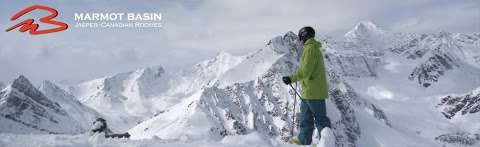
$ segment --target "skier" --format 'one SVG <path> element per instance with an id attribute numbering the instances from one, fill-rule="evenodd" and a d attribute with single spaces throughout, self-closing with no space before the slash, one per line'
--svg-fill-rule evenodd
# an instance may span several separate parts
<path id="1" fill-rule="evenodd" d="M 294 144 L 309 145 L 312 141 L 312 135 L 316 125 L 317 130 L 320 138 L 322 129 L 327 127 L 331 127 L 330 119 L 326 116 L 326 108 L 325 101 L 328 97 L 328 89 L 323 56 L 320 50 L 322 44 L 314 39 L 315 33 L 314 28 L 307 26 L 300 29 L 298 34 L 299 40 L 303 46 L 303 53 L 300 60 L 300 65 L 296 72 L 289 76 L 282 77 L 283 82 L 288 85 L 294 82 L 300 81 L 302 89 L 301 95 L 300 114 L 299 118 L 300 124 L 300 131 L 298 137 L 291 137 L 288 142 Z"/>
<path id="2" fill-rule="evenodd" d="M 94 133 L 104 133 L 104 136 L 107 138 L 129 138 L 130 136 L 131 135 L 127 132 L 119 134 L 115 134 L 108 128 L 106 120 L 102 118 L 98 118 L 93 122 L 93 126 L 91 131 Z"/>

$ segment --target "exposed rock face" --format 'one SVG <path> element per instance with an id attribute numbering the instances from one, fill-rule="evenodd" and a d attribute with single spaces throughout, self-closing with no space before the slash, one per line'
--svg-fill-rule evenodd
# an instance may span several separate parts
<path id="1" fill-rule="evenodd" d="M 4 125 L 12 125 L 16 124 L 18 126 L 12 127 L 8 127 L 6 126 L 2 127 L 2 132 L 23 133 L 80 133 L 83 129 L 75 121 L 71 119 L 67 112 L 63 110 L 59 104 L 52 101 L 32 85 L 28 79 L 23 76 L 19 76 L 11 85 L 0 92 L 0 108 L 1 120 Z"/>
<path id="2" fill-rule="evenodd" d="M 213 87 L 205 89 L 199 102 L 201 107 L 205 113 L 209 114 L 209 116 L 220 124 L 219 128 L 212 129 L 214 130 L 219 130 L 220 135 L 244 135 L 254 130 L 267 134 L 271 136 L 275 136 L 279 134 L 279 130 L 275 124 L 273 118 L 276 117 L 282 117 L 283 108 L 279 105 L 271 104 L 273 101 L 280 105 L 279 98 L 275 101 L 275 97 L 267 97 L 272 95 L 272 93 L 257 93 L 263 91 L 265 87 L 260 83 L 249 82 L 242 84 L 236 84 L 225 89 L 220 89 L 216 87 Z M 269 109 L 264 109 L 266 105 Z"/>
<path id="3" fill-rule="evenodd" d="M 411 80 L 415 80 L 424 87 L 428 87 L 432 84 L 438 82 L 439 78 L 447 71 L 459 66 L 459 65 L 455 63 L 451 57 L 445 54 L 437 54 L 433 56 L 429 58 L 428 58 L 426 62 L 415 68 L 408 78 Z"/>
<path id="4" fill-rule="evenodd" d="M 442 76 L 447 72 L 457 69 L 461 69 L 460 67 L 467 66 L 465 65 L 479 67 L 480 55 L 474 51 L 478 46 L 479 39 L 477 34 L 456 34 L 442 32 L 434 34 L 424 34 L 416 35 L 418 34 L 401 35 L 398 40 L 403 40 L 396 44 L 389 48 L 392 52 L 403 56 L 411 60 L 419 61 L 420 63 L 412 71 L 408 78 L 417 82 L 424 87 L 428 87 L 435 83 L 437 83 Z"/>
<path id="5" fill-rule="evenodd" d="M 441 102 L 436 106 L 442 108 L 442 113 L 446 118 L 451 119 L 457 115 L 466 115 L 476 113 L 480 111 L 480 89 L 476 89 L 470 93 L 462 95 L 450 96 L 448 96 L 441 98 Z"/>
<path id="6" fill-rule="evenodd" d="M 341 113 L 341 118 L 338 122 L 333 122 L 332 126 L 336 140 L 336 147 L 355 147 L 357 142 L 361 135 L 360 126 L 357 120 L 355 115 L 355 111 L 352 107 L 352 100 L 348 93 L 343 92 L 338 89 L 333 89 L 331 92 L 331 97 L 337 108 Z"/>
<path id="7" fill-rule="evenodd" d="M 51 109 L 60 114 L 65 115 L 67 114 L 65 112 L 61 110 L 61 107 L 57 104 L 48 99 L 45 95 L 32 85 L 28 79 L 22 75 L 15 79 L 12 84 L 11 87 L 17 90 L 19 90 L 17 91 L 24 94 L 24 95 L 29 97 L 36 102 Z"/>
<path id="8" fill-rule="evenodd" d="M 461 132 L 463 133 L 459 133 L 445 134 L 435 137 L 435 140 L 450 144 L 466 146 L 472 146 L 478 143 L 479 140 L 480 142 L 480 134 L 473 134 L 465 132 Z"/>

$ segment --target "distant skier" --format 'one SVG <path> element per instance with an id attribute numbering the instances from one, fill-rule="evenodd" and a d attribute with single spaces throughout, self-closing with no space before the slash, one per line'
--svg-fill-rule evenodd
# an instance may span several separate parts
<path id="1" fill-rule="evenodd" d="M 130 136 L 131 135 L 127 132 L 119 134 L 115 134 L 108 128 L 106 120 L 102 118 L 98 118 L 93 122 L 93 126 L 91 131 L 94 133 L 104 133 L 104 136 L 107 138 L 129 138 Z"/>
<path id="2" fill-rule="evenodd" d="M 282 78 L 283 82 L 288 85 L 294 82 L 300 81 L 302 89 L 301 96 L 302 101 L 300 108 L 300 131 L 298 137 L 290 138 L 289 143 L 305 145 L 311 144 L 315 124 L 320 138 L 322 129 L 326 127 L 331 127 L 330 119 L 326 116 L 326 108 L 325 101 L 328 97 L 328 91 L 324 60 L 320 49 L 322 44 L 314 39 L 315 35 L 315 30 L 311 27 L 308 26 L 301 29 L 298 34 L 299 40 L 303 46 L 303 53 L 301 57 L 299 69 L 293 74 Z"/>
<path id="3" fill-rule="evenodd" d="M 112 134 L 112 131 L 108 128 L 106 120 L 102 118 L 97 118 L 93 123 L 92 130 L 90 130 L 94 133 L 104 133 L 105 135 L 105 136 L 109 134 Z"/>

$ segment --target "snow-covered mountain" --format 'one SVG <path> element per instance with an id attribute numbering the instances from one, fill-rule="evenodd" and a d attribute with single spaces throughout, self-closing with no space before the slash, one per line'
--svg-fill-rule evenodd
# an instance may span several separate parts
<path id="1" fill-rule="evenodd" d="M 253 132 L 258 132 L 273 140 L 286 140 L 289 134 L 292 123 L 291 117 L 294 100 L 290 90 L 280 80 L 282 76 L 292 73 L 298 64 L 300 47 L 297 43 L 295 34 L 290 32 L 285 35 L 274 38 L 263 48 L 244 57 L 237 57 L 243 59 L 226 71 L 216 71 L 224 74 L 218 75 L 215 82 L 200 89 L 186 98 L 182 98 L 182 102 L 173 106 L 157 116 L 138 125 L 129 131 L 134 139 L 149 138 L 155 136 L 165 139 L 175 139 L 196 140 L 200 139 L 219 140 L 228 135 L 243 135 Z M 361 129 L 354 110 L 363 111 L 367 114 L 363 118 L 389 128 L 389 122 L 383 111 L 378 107 L 359 96 L 353 90 L 339 75 L 339 74 L 347 71 L 340 71 L 330 70 L 332 96 L 329 105 L 332 109 L 328 112 L 331 116 L 338 146 L 353 146 L 357 144 L 361 135 Z M 357 64 L 352 64 L 351 58 L 343 58 L 332 53 L 331 57 L 344 62 L 343 68 L 354 68 Z M 367 62 L 366 66 L 374 66 L 375 62 Z M 214 65 L 219 63 L 209 62 Z M 360 60 L 365 58 L 359 56 Z M 365 76 L 372 76 L 370 73 Z M 212 61 L 224 62 L 218 60 Z"/>
<path id="2" fill-rule="evenodd" d="M 361 23 L 346 35 L 349 39 L 342 41 L 334 41 L 324 46 L 325 58 L 329 69 L 330 89 L 329 113 L 334 124 L 333 128 L 337 141 L 337 146 L 378 146 L 386 143 L 392 146 L 405 146 L 405 142 L 409 142 L 409 146 L 437 146 L 440 136 L 457 132 L 464 132 L 466 128 L 444 127 L 446 125 L 457 125 L 442 117 L 435 107 L 437 100 L 429 97 L 451 92 L 466 91 L 479 86 L 477 63 L 465 54 L 461 56 L 461 52 L 478 52 L 478 46 L 471 42 L 478 41 L 462 34 L 441 33 L 437 34 L 424 34 L 428 36 L 442 36 L 438 43 L 428 42 L 426 47 L 420 47 L 426 50 L 423 57 L 411 58 L 406 50 L 400 52 L 394 47 L 399 46 L 405 46 L 411 41 L 404 41 L 417 34 L 394 33 L 381 30 L 372 23 Z M 226 135 L 246 134 L 253 131 L 260 132 L 269 138 L 275 138 L 281 140 L 288 136 L 289 127 L 292 123 L 288 117 L 292 112 L 292 96 L 286 92 L 290 90 L 280 82 L 280 76 L 289 74 L 297 67 L 300 49 L 294 40 L 296 36 L 290 32 L 283 36 L 277 37 L 271 40 L 266 47 L 243 57 L 242 61 L 233 67 L 229 67 L 227 72 L 220 71 L 216 73 L 222 73 L 214 84 L 210 84 L 191 95 L 178 105 L 172 107 L 174 113 L 168 110 L 154 118 L 138 125 L 130 130 L 134 138 L 149 138 L 153 136 L 170 139 L 182 138 L 188 140 L 204 138 L 204 134 L 210 134 L 208 138 L 214 140 Z M 458 39 L 451 40 L 447 37 L 462 36 L 471 40 L 469 46 L 459 47 L 451 44 L 469 41 Z M 427 126 L 432 120 L 438 121 L 438 124 Z M 409 118 L 430 118 L 423 121 Z M 443 58 L 453 58 L 444 64 Z M 401 112 L 408 107 L 412 107 L 410 111 Z M 407 125 L 401 120 L 413 121 Z M 425 111 L 412 116 L 415 111 Z M 473 123 L 463 125 L 473 127 Z M 419 97 L 418 102 L 412 98 Z M 198 125 L 205 126 L 200 130 Z M 262 58 L 258 58 L 258 54 L 262 54 Z M 447 69 L 445 65 L 453 65 Z M 195 122 L 205 122 L 199 125 Z M 411 77 L 418 79 L 414 81 Z M 390 135 L 395 137 L 384 137 Z M 374 138 L 383 138 L 379 140 Z"/>
<path id="3" fill-rule="evenodd" d="M 227 135 L 245 134 L 256 130 L 276 137 L 280 132 L 279 126 L 272 123 L 279 122 L 281 118 L 286 112 L 286 107 L 281 106 L 287 101 L 279 102 L 280 98 L 273 96 L 272 92 L 263 94 L 264 89 L 267 90 L 277 89 L 279 87 L 264 87 L 260 81 L 262 76 L 266 73 L 270 74 L 268 80 L 275 82 L 279 82 L 277 78 L 280 75 L 274 75 L 267 70 L 282 55 L 267 47 L 244 57 L 229 58 L 237 60 L 243 58 L 240 62 L 228 65 L 224 60 L 215 60 L 225 57 L 221 54 L 213 60 L 206 61 L 202 63 L 209 63 L 210 67 L 218 67 L 219 64 L 223 64 L 224 68 L 204 68 L 209 70 L 214 69 L 218 71 L 206 71 L 212 73 L 224 73 L 208 79 L 196 79 L 210 81 L 214 79 L 213 84 L 202 87 L 197 87 L 196 92 L 186 98 L 182 98 L 181 102 L 165 112 L 133 128 L 130 132 L 133 138 L 142 138 L 156 136 L 162 138 L 173 139 L 181 137 L 185 137 L 189 139 L 204 138 L 207 133 L 210 139 L 218 140 Z M 274 104 L 269 100 L 262 100 L 260 97 L 271 99 L 276 101 Z M 280 91 L 287 95 L 288 90 Z M 236 83 L 232 83 L 236 79 L 241 82 Z M 195 65 L 194 70 L 198 69 L 199 65 Z M 272 115 L 278 117 L 275 121 Z M 199 127 L 197 122 L 203 122 Z"/>
<path id="4" fill-rule="evenodd" d="M 466 73 L 479 72 L 477 71 L 471 71 L 472 67 L 478 69 L 479 62 L 478 59 L 480 56 L 477 50 L 479 46 L 472 43 L 479 40 L 478 36 L 475 34 L 471 35 L 463 34 L 455 34 L 442 32 L 437 34 L 432 34 L 412 35 L 410 40 L 405 44 L 391 48 L 393 52 L 400 54 L 411 60 L 419 60 L 421 63 L 414 69 L 409 77 L 410 80 L 414 80 L 423 86 L 427 87 L 437 82 L 444 74 L 453 70 L 459 70 Z"/>
<path id="5" fill-rule="evenodd" d="M 111 128 L 115 131 L 124 131 L 143 121 L 147 118 L 155 114 L 157 109 L 153 104 L 154 97 L 168 90 L 169 86 L 168 76 L 162 67 L 158 66 L 156 67 L 150 67 L 130 72 L 120 73 L 115 75 L 97 79 L 69 87 L 69 91 L 84 104 L 92 108 L 104 116 L 109 123 Z"/>
<path id="6" fill-rule="evenodd" d="M 367 45 L 371 43 L 377 43 L 370 40 L 378 40 L 378 37 L 384 37 L 385 31 L 377 27 L 373 22 L 368 21 L 364 21 L 359 23 L 353 28 L 344 35 L 345 41 L 354 43 L 356 44 Z"/>
<path id="7" fill-rule="evenodd" d="M 86 106 L 79 101 L 72 95 L 59 86 L 52 82 L 48 81 L 43 81 L 43 82 L 39 89 L 44 95 L 54 102 L 59 104 L 63 110 L 65 110 L 72 119 L 77 123 L 85 130 L 83 131 L 87 131 L 92 127 L 91 124 L 98 118 L 103 116 L 94 110 L 93 109 Z"/>
<path id="8" fill-rule="evenodd" d="M 65 133 L 70 134 L 83 132 L 83 129 L 76 120 L 72 119 L 68 113 L 57 103 L 51 100 L 31 84 L 29 80 L 23 76 L 20 76 L 0 92 L 0 111 L 1 115 L 0 119 L 1 125 L 1 132 L 18 133 L 52 133 L 50 134 Z"/>
<path id="9" fill-rule="evenodd" d="M 328 72 L 330 97 L 327 101 L 327 112 L 332 122 L 332 129 L 337 147 L 367 146 L 371 147 L 392 146 L 396 147 L 413 146 L 429 147 L 466 145 L 475 146 L 480 138 L 479 115 L 480 59 L 480 33 L 465 34 L 441 32 L 428 34 L 398 33 L 385 30 L 371 22 L 365 21 L 358 24 L 339 39 L 319 37 L 323 45 L 322 49 Z M 167 72 L 161 66 L 144 68 L 84 82 L 64 89 L 48 81 L 43 83 L 40 90 L 57 106 L 82 128 L 88 125 L 90 119 L 99 115 L 103 116 L 114 131 L 128 131 L 134 140 L 150 138 L 180 142 L 228 142 L 233 136 L 254 134 L 272 146 L 282 143 L 289 137 L 293 123 L 291 115 L 298 112 L 299 97 L 295 111 L 293 91 L 281 82 L 281 77 L 293 73 L 298 66 L 303 47 L 298 43 L 296 34 L 289 32 L 284 35 L 273 38 L 262 48 L 242 56 L 235 56 L 225 52 L 219 53 L 216 57 L 199 63 L 178 73 Z M 12 92 L 10 86 L 1 91 L 2 96 Z M 297 132 L 298 122 L 293 131 Z"/>
<path id="10" fill-rule="evenodd" d="M 443 32 L 431 34 L 409 34 L 384 31 L 377 31 L 379 27 L 369 27 L 377 29 L 367 29 L 371 32 L 381 32 L 379 38 L 371 38 L 367 35 L 361 39 L 363 43 L 351 45 L 353 41 L 348 40 L 344 42 L 340 41 L 330 45 L 336 50 L 335 54 L 342 54 L 342 50 L 347 53 L 365 57 L 376 57 L 379 64 L 370 64 L 376 72 L 376 76 L 356 78 L 351 76 L 344 76 L 358 94 L 365 97 L 375 103 L 383 109 L 393 129 L 415 138 L 421 138 L 420 143 L 430 144 L 429 147 L 438 144 L 457 146 L 459 142 L 473 138 L 480 130 L 476 124 L 480 121 L 474 116 L 468 116 L 452 120 L 446 119 L 436 107 L 440 102 L 439 98 L 456 93 L 466 93 L 480 87 L 480 80 L 478 76 L 480 72 L 478 67 L 479 63 L 476 59 L 480 50 L 478 34 L 474 33 L 469 34 L 447 33 Z M 450 108 L 444 110 L 455 110 L 463 107 L 461 103 L 443 107 Z M 356 26 L 351 32 L 360 32 Z M 460 143 L 464 145 L 474 145 L 471 140 L 470 143 Z M 427 143 L 433 139 L 441 142 Z M 445 103 L 447 98 L 442 98 L 441 103 Z"/>

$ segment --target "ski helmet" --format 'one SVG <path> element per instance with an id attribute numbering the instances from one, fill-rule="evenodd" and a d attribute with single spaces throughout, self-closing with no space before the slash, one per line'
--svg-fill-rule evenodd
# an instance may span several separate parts
<path id="1" fill-rule="evenodd" d="M 315 36 L 315 32 L 313 28 L 309 26 L 305 26 L 307 27 L 304 27 L 300 29 L 298 34 L 299 40 L 303 43 L 307 40 L 311 38 L 314 38 Z"/>

